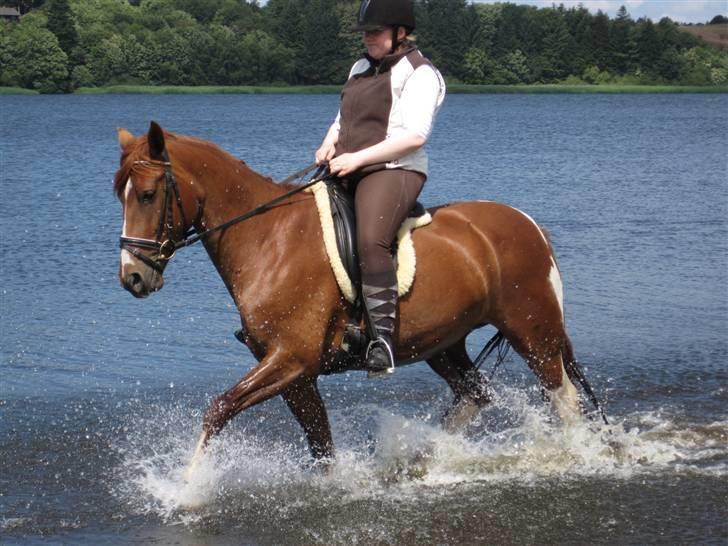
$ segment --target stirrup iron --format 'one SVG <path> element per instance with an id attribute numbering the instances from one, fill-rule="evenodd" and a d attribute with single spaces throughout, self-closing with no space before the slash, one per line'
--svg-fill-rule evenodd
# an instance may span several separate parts
<path id="1" fill-rule="evenodd" d="M 379 346 L 383 348 L 389 358 L 390 367 L 379 370 L 367 370 L 367 375 L 368 379 L 386 378 L 393 374 L 395 370 L 395 361 L 393 351 L 389 343 L 381 337 L 378 337 L 369 341 L 365 354 L 364 360 L 365 362 L 369 359 L 370 350 L 375 347 Z"/>

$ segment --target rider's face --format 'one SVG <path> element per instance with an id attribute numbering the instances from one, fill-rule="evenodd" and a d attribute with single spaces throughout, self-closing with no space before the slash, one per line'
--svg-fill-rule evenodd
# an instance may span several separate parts
<path id="1" fill-rule="evenodd" d="M 392 50 L 392 28 L 385 28 L 381 30 L 366 31 L 363 35 L 363 42 L 367 49 L 369 56 L 375 59 L 380 60 Z"/>

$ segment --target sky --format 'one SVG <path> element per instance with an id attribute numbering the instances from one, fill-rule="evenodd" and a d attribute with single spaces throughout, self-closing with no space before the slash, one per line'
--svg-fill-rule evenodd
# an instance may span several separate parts
<path id="1" fill-rule="evenodd" d="M 550 7 L 554 4 L 563 4 L 567 7 L 576 6 L 581 4 L 593 13 L 601 10 L 611 17 L 615 16 L 620 6 L 624 5 L 631 16 L 635 20 L 641 17 L 647 17 L 656 22 L 666 16 L 677 22 L 692 23 L 706 23 L 719 14 L 728 16 L 728 0 L 505 0 L 515 4 L 526 4 L 541 7 Z M 496 3 L 489 0 L 474 0 L 479 3 Z"/>

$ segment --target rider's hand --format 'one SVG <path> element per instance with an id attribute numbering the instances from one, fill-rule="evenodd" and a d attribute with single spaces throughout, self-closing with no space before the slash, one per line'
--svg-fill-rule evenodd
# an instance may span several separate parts
<path id="1" fill-rule="evenodd" d="M 329 161 L 329 169 L 331 173 L 340 177 L 344 177 L 359 169 L 364 166 L 359 153 L 345 153 Z"/>
<path id="2" fill-rule="evenodd" d="M 325 141 L 324 141 L 320 147 L 315 153 L 315 160 L 317 164 L 321 164 L 326 162 L 330 160 L 334 157 L 335 153 L 335 144 Z"/>

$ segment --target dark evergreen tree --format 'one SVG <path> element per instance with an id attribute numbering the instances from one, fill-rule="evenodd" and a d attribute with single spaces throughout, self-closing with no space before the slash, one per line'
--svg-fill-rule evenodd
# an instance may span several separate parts
<path id="1" fill-rule="evenodd" d="M 581 75 L 587 67 L 595 64 L 593 46 L 591 38 L 590 28 L 591 22 L 593 17 L 585 7 L 580 6 L 578 7 L 569 9 L 565 14 L 565 19 L 570 33 L 573 39 L 572 73 L 576 75 Z"/>
<path id="2" fill-rule="evenodd" d="M 336 13 L 334 0 L 310 0 L 305 7 L 302 22 L 301 48 L 297 51 L 296 64 L 296 75 L 299 82 L 307 84 L 327 84 L 345 81 L 346 75 L 343 71 L 342 57 L 347 54 L 340 42 L 340 33 L 339 20 Z"/>
<path id="3" fill-rule="evenodd" d="M 592 20 L 590 30 L 593 56 L 596 66 L 602 70 L 607 70 L 610 66 L 611 57 L 610 52 L 609 19 L 607 15 L 599 10 Z"/>
<path id="4" fill-rule="evenodd" d="M 610 66 L 614 71 L 620 74 L 625 74 L 628 70 L 629 66 L 630 28 L 632 21 L 624 5 L 620 7 L 616 18 L 611 22 L 609 33 L 611 59 Z"/>
<path id="5" fill-rule="evenodd" d="M 648 73 L 654 73 L 661 53 L 660 39 L 654 25 L 650 19 L 640 21 L 636 31 L 636 37 L 637 53 L 635 62 L 638 63 L 642 71 Z"/>
<path id="6" fill-rule="evenodd" d="M 47 5 L 48 24 L 48 28 L 57 38 L 60 46 L 66 54 L 70 56 L 75 48 L 78 44 L 78 36 L 72 16 L 68 0 L 50 0 Z"/>
<path id="7" fill-rule="evenodd" d="M 460 78 L 463 74 L 463 60 L 469 45 L 469 36 L 464 31 L 468 26 L 468 12 L 466 0 L 424 0 L 417 13 L 418 19 L 418 34 L 422 39 L 422 46 L 424 51 L 444 74 Z"/>

